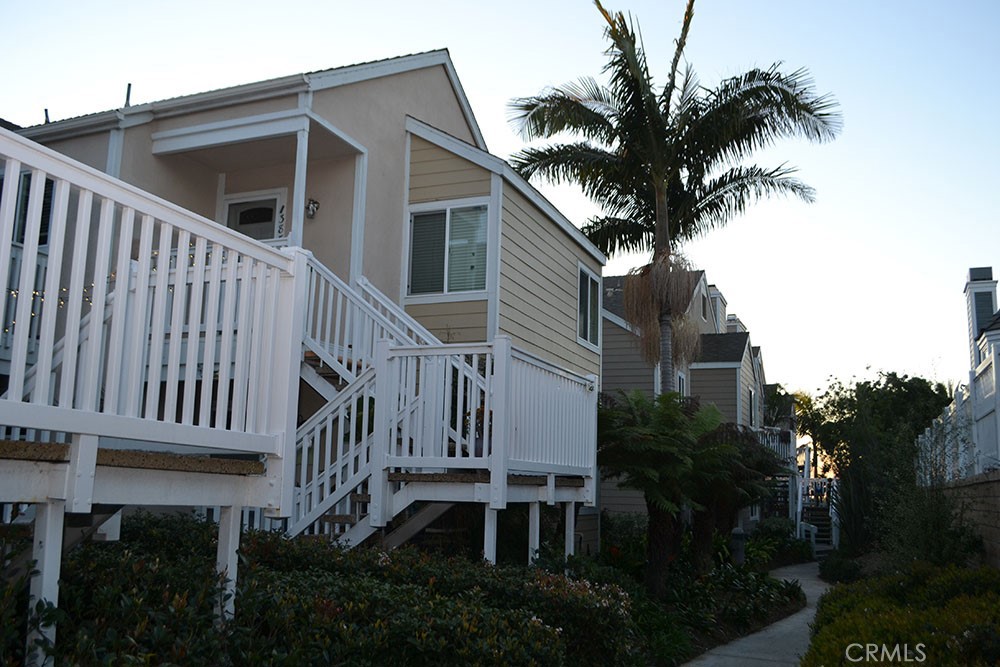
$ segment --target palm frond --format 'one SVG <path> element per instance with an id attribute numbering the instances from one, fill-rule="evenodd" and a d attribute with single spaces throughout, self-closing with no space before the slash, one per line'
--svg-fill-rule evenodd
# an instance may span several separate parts
<path id="1" fill-rule="evenodd" d="M 522 137 L 529 141 L 539 138 L 548 138 L 565 131 L 576 132 L 589 139 L 609 143 L 614 139 L 615 120 L 618 112 L 610 92 L 591 77 L 584 77 L 579 80 L 556 87 L 548 87 L 539 95 L 513 99 L 508 106 L 508 121 Z"/>
<path id="2" fill-rule="evenodd" d="M 633 218 L 624 218 L 609 216 L 593 217 L 581 230 L 595 246 L 607 255 L 613 255 L 630 252 L 652 252 L 654 231 L 651 224 L 647 224 Z"/>
<path id="3" fill-rule="evenodd" d="M 536 148 L 532 147 L 526 148 L 511 156 L 509 161 L 513 168 L 522 176 L 529 179 L 537 174 L 553 183 L 573 182 L 586 183 L 602 176 L 604 172 L 614 168 L 618 159 L 613 153 L 586 142 L 578 142 L 567 144 L 557 144 Z"/>
<path id="4" fill-rule="evenodd" d="M 682 238 L 691 239 L 724 224 L 734 217 L 744 212 L 749 205 L 758 200 L 773 195 L 795 196 L 806 202 L 813 202 L 815 195 L 814 189 L 794 177 L 795 169 L 783 165 L 770 170 L 755 166 L 736 167 L 707 182 L 699 191 L 682 204 L 673 219 L 679 223 L 675 233 Z"/>

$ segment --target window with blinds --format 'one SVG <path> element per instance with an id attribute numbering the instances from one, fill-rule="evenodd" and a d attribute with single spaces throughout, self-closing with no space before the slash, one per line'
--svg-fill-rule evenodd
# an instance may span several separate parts
<path id="1" fill-rule="evenodd" d="M 409 295 L 431 294 L 442 294 L 485 290 L 486 280 L 487 242 L 487 205 L 454 207 L 428 212 L 414 213 L 411 218 Z"/>

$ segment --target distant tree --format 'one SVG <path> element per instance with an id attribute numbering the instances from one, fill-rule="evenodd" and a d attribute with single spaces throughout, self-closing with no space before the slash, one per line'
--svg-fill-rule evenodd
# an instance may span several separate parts
<path id="1" fill-rule="evenodd" d="M 784 165 L 772 169 L 742 163 L 756 151 L 774 144 L 778 139 L 797 136 L 820 142 L 835 138 L 841 123 L 837 103 L 828 95 L 817 95 L 806 69 L 783 73 L 778 65 L 750 71 L 723 81 L 714 88 L 701 87 L 690 66 L 679 77 L 679 69 L 694 11 L 694 0 L 688 0 L 665 86 L 656 90 L 636 25 L 622 13 L 609 13 L 598 0 L 596 5 L 607 25 L 608 59 L 603 71 L 609 82 L 606 86 L 589 77 L 510 102 L 512 123 L 525 139 L 550 138 L 566 133 L 581 137 L 578 141 L 524 149 L 510 158 L 515 168 L 527 179 L 537 174 L 553 182 L 574 182 L 603 209 L 603 215 L 589 221 L 584 233 L 603 251 L 610 254 L 628 251 L 652 251 L 651 263 L 629 284 L 639 284 L 650 297 L 648 307 L 658 314 L 658 327 L 643 327 L 643 336 L 658 335 L 660 368 L 663 391 L 674 391 L 672 324 L 669 294 L 671 260 L 675 241 L 694 237 L 727 223 L 759 198 L 781 193 L 812 202 L 814 190 L 793 176 L 794 169 Z"/>
<path id="2" fill-rule="evenodd" d="M 894 373 L 881 373 L 876 380 L 858 381 L 851 385 L 835 382 L 815 402 L 813 413 L 806 422 L 816 444 L 831 461 L 839 481 L 838 508 L 843 533 L 852 549 L 862 552 L 873 544 L 876 515 L 903 490 L 917 486 L 918 435 L 928 427 L 950 401 L 946 386 L 928 380 Z"/>

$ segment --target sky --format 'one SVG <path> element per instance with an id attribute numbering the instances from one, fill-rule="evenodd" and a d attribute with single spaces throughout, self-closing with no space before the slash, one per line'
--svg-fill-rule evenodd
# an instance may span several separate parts
<path id="1" fill-rule="evenodd" d="M 767 379 L 791 389 L 819 393 L 831 377 L 847 381 L 889 370 L 951 383 L 968 382 L 968 348 L 963 290 L 969 266 L 994 266 L 1000 275 L 1000 247 L 994 162 L 1000 151 L 1000 124 L 993 119 L 1000 105 L 1000 3 L 990 0 L 838 0 L 698 0 L 685 56 L 705 87 L 750 68 L 780 62 L 785 69 L 808 68 L 819 92 L 831 92 L 840 103 L 845 127 L 836 142 L 818 145 L 798 140 L 784 141 L 751 160 L 763 166 L 792 165 L 818 195 L 815 204 L 780 199 L 761 202 L 727 225 L 683 246 L 682 251 L 720 290 L 762 349 Z M 6 53 L 22 63 L 5 69 L 0 95 L 0 117 L 24 126 L 43 122 L 46 107 L 52 121 L 123 106 L 128 82 L 134 104 L 271 78 L 447 47 L 491 152 L 505 158 L 525 145 L 506 121 L 508 100 L 588 75 L 599 76 L 605 60 L 602 20 L 592 3 L 584 0 L 510 0 L 506 2 L 369 0 L 200 2 L 178 0 L 168 3 L 50 1 L 32 4 L 0 0 L 0 18 Z M 640 24 L 654 83 L 664 83 L 683 11 L 683 0 L 606 0 L 608 9 L 630 12 Z M 575 188 L 534 184 L 578 226 L 597 211 Z M 612 257 L 604 275 L 620 274 L 647 260 L 646 256 Z"/>

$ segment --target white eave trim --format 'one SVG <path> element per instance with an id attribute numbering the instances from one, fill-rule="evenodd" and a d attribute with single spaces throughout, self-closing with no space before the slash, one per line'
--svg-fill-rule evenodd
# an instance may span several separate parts
<path id="1" fill-rule="evenodd" d="M 290 110 L 197 125 L 152 133 L 152 154 L 161 155 L 242 142 L 260 138 L 293 135 L 300 130 L 308 130 L 309 118 L 301 109 Z"/>
<path id="2" fill-rule="evenodd" d="M 455 154 L 493 173 L 499 174 L 518 191 L 550 218 L 584 250 L 604 267 L 607 261 L 606 256 L 575 226 L 531 185 L 503 160 L 487 152 L 412 117 L 407 116 L 405 128 L 408 132 Z"/>
<path id="3" fill-rule="evenodd" d="M 742 368 L 742 362 L 693 362 L 687 367 L 691 370 L 714 369 L 738 369 Z"/>
<path id="4" fill-rule="evenodd" d="M 610 322 L 631 333 L 637 335 L 641 335 L 639 329 L 628 322 L 621 317 L 605 309 L 602 309 L 602 317 Z"/>

